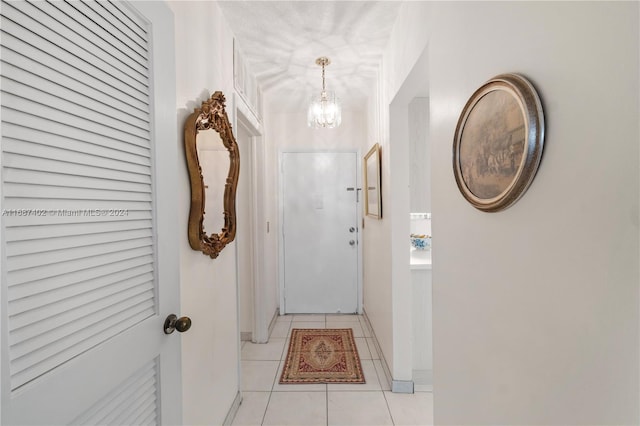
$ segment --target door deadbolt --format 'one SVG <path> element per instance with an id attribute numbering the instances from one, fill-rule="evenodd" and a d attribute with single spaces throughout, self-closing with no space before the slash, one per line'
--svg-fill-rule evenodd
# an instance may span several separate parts
<path id="1" fill-rule="evenodd" d="M 179 318 L 174 314 L 170 314 L 166 319 L 164 323 L 164 334 L 171 334 L 176 330 L 181 333 L 186 331 L 190 329 L 192 323 L 190 318 L 185 316 Z"/>

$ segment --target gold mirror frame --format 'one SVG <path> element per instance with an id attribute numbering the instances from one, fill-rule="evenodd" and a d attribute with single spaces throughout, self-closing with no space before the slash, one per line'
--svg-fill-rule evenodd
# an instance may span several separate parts
<path id="1" fill-rule="evenodd" d="M 373 218 L 382 219 L 381 179 L 381 160 L 380 145 L 376 142 L 365 156 L 363 165 L 364 175 L 364 181 L 365 215 Z"/>
<path id="2" fill-rule="evenodd" d="M 222 92 L 216 91 L 209 99 L 203 102 L 200 108 L 195 108 L 193 113 L 187 118 L 184 128 L 184 135 L 185 151 L 191 187 L 191 201 L 188 225 L 188 238 L 191 248 L 215 259 L 226 245 L 234 240 L 236 232 L 236 218 L 235 205 L 240 163 L 239 152 L 225 108 L 225 98 Z M 224 189 L 223 204 L 224 226 L 218 234 L 207 235 L 203 228 L 205 197 L 205 186 L 196 144 L 198 132 L 206 130 L 216 130 L 224 146 L 228 150 L 230 159 L 229 170 Z"/>

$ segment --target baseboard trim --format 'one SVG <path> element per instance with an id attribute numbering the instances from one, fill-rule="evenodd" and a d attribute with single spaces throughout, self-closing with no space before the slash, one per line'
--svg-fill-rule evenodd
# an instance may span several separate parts
<path id="1" fill-rule="evenodd" d="M 410 394 L 414 393 L 414 381 L 394 380 L 392 382 L 392 392 L 395 393 L 406 393 Z"/>
<path id="2" fill-rule="evenodd" d="M 230 426 L 232 423 L 237 413 L 239 408 L 242 401 L 242 396 L 241 392 L 238 392 L 227 414 L 223 423 L 223 426 Z"/>
<path id="3" fill-rule="evenodd" d="M 280 314 L 280 309 L 278 308 L 276 308 L 270 322 L 269 329 L 268 334 L 269 332 L 269 338 L 276 324 L 277 319 Z"/>
<path id="4" fill-rule="evenodd" d="M 392 376 L 391 371 L 384 355 L 369 318 L 365 310 L 363 308 L 363 316 L 368 327 L 371 333 L 376 351 L 381 362 L 382 368 L 388 384 L 390 382 L 392 392 L 397 393 L 414 393 L 414 381 L 398 380 L 394 380 Z"/>

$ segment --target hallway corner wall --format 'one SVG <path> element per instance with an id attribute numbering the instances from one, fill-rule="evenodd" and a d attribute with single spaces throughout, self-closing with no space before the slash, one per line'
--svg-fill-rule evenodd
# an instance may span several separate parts
<path id="1" fill-rule="evenodd" d="M 431 131 L 433 236 L 439 241 L 433 253 L 434 412 L 436 424 L 637 424 L 640 420 L 640 360 L 639 185 L 639 6 L 637 2 L 436 2 L 425 4 L 410 2 L 403 4 L 382 70 L 382 93 L 379 131 L 385 134 L 388 105 L 411 67 L 410 59 L 428 45 Z M 545 151 L 535 180 L 521 199 L 509 209 L 496 213 L 481 213 L 466 202 L 456 186 L 451 163 L 453 136 L 459 115 L 470 95 L 487 80 L 504 72 L 519 72 L 530 79 L 542 97 L 546 120 Z M 375 296 L 383 307 L 391 306 L 387 292 Z M 367 314 L 384 319 L 384 309 L 372 314 L 366 301 Z M 386 358 L 390 349 L 380 338 Z M 420 7 L 430 15 L 418 16 Z M 384 203 L 392 202 L 383 191 Z M 389 149 L 383 135 L 383 151 Z M 372 317 L 375 334 L 380 333 Z"/>
<path id="2" fill-rule="evenodd" d="M 368 132 L 370 140 L 380 143 L 382 156 L 382 205 L 383 213 L 381 221 L 365 217 L 364 274 L 364 301 L 365 309 L 394 380 L 410 381 L 411 361 L 411 350 L 404 346 L 411 333 L 406 326 L 410 319 L 411 296 L 406 290 L 410 291 L 408 242 L 409 230 L 409 214 L 404 223 L 406 230 L 406 264 L 398 247 L 392 250 L 393 244 L 399 242 L 392 238 L 393 224 L 402 223 L 403 219 L 393 220 L 392 211 L 409 211 L 409 169 L 408 146 L 405 159 L 402 152 L 393 152 L 392 139 L 407 139 L 408 135 L 391 135 L 390 110 L 391 103 L 422 54 L 428 41 L 432 2 L 404 2 L 401 7 L 388 45 L 383 57 L 376 87 L 372 88 L 368 114 Z M 396 192 L 402 194 L 400 202 L 406 202 L 406 209 L 397 207 Z M 406 271 L 394 270 L 394 265 L 406 266 Z M 396 186 L 403 190 L 394 192 Z M 402 282 L 394 283 L 394 279 Z"/>
<path id="3" fill-rule="evenodd" d="M 183 424 L 222 424 L 235 399 L 239 389 L 239 337 L 236 280 L 236 242 L 227 245 L 217 259 L 213 260 L 202 253 L 191 249 L 187 240 L 187 226 L 190 204 L 190 185 L 184 157 L 183 137 L 184 119 L 216 90 L 221 90 L 225 94 L 227 112 L 232 122 L 234 113 L 233 102 L 233 35 L 226 24 L 219 6 L 214 2 L 169 1 L 168 5 L 174 13 L 176 38 L 177 116 L 178 134 L 175 140 L 182 158 L 178 159 L 180 172 L 178 179 L 180 188 L 179 223 L 175 225 L 180 229 L 181 312 L 177 314 L 190 316 L 194 326 L 182 336 L 183 404 Z"/>

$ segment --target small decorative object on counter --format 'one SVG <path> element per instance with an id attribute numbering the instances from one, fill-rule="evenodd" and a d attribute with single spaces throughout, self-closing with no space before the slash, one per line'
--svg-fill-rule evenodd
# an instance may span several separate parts
<path id="1" fill-rule="evenodd" d="M 431 236 L 423 234 L 410 234 L 411 245 L 417 250 L 427 250 L 431 248 Z"/>

